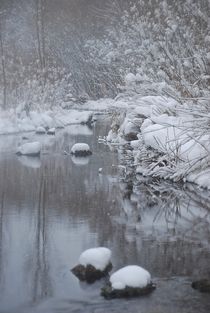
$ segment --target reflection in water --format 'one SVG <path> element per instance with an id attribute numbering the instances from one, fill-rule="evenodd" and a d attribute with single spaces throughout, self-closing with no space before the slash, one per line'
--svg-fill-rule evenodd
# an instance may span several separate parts
<path id="1" fill-rule="evenodd" d="M 30 167 L 36 169 L 41 167 L 41 161 L 39 157 L 23 156 L 19 156 L 21 157 L 18 157 L 19 162 L 23 165 L 27 167 Z"/>
<path id="2" fill-rule="evenodd" d="M 119 182 L 116 175 L 117 155 L 106 146 L 99 144 L 95 134 L 102 136 L 107 133 L 107 126 L 101 122 L 96 124 L 92 137 L 82 125 L 73 132 L 62 130 L 57 132 L 55 137 L 48 142 L 47 136 L 43 136 L 43 144 L 48 150 L 48 154 L 41 155 L 39 166 L 31 166 L 20 161 L 9 146 L 2 150 L 0 156 L 0 312 L 82 312 L 138 312 L 141 303 L 141 313 L 164 312 L 199 312 L 208 312 L 210 308 L 209 298 L 190 288 L 190 281 L 195 277 L 210 275 L 209 263 L 210 259 L 209 248 L 210 244 L 209 195 L 206 191 L 199 194 L 187 187 L 183 190 L 174 185 L 140 179 L 136 182 L 132 179 Z M 113 252 L 114 270 L 125 264 L 138 264 L 146 267 L 152 274 L 158 285 L 157 290 L 149 297 L 127 301 L 106 301 L 98 294 L 103 282 L 102 280 L 91 286 L 80 284 L 69 270 L 77 263 L 80 254 L 84 249 L 101 245 L 108 246 Z M 87 163 L 81 166 L 75 163 L 69 155 L 64 155 L 63 151 L 77 142 L 87 142 L 93 152 Z M 13 144 L 21 138 L 9 137 Z M 103 168 L 103 175 L 98 174 L 98 168 Z M 38 135 L 31 135 L 33 140 Z"/>
<path id="3" fill-rule="evenodd" d="M 210 195 L 208 192 L 199 190 L 195 187 L 191 186 L 185 186 L 184 190 L 179 186 L 170 183 L 157 181 L 139 176 L 137 181 L 129 180 L 124 180 L 120 185 L 122 195 L 119 200 L 122 207 L 121 214 L 115 217 L 115 221 L 119 224 L 123 226 L 123 246 L 129 245 L 136 248 L 133 256 L 129 255 L 129 261 L 138 259 L 141 265 L 143 264 L 158 276 L 163 277 L 179 276 L 210 277 L 210 268 L 209 264 L 210 256 Z"/>
<path id="4" fill-rule="evenodd" d="M 89 157 L 79 157 L 71 156 L 72 162 L 76 165 L 80 166 L 81 165 L 88 165 L 89 161 Z"/>

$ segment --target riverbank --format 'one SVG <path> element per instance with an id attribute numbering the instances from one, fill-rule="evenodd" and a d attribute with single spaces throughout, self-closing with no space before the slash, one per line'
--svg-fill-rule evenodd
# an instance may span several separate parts
<path id="1" fill-rule="evenodd" d="M 0 134 L 5 134 L 29 131 L 35 131 L 39 127 L 52 128 L 50 127 L 61 128 L 73 124 L 87 124 L 91 122 L 93 116 L 93 112 L 108 112 L 112 114 L 112 122 L 105 141 L 113 145 L 119 146 L 129 144 L 129 148 L 133 151 L 130 166 L 132 166 L 136 174 L 169 180 L 176 182 L 189 182 L 194 183 L 201 187 L 210 189 L 210 125 L 209 127 L 210 116 L 206 102 L 201 100 L 198 105 L 192 101 L 181 103 L 171 98 L 160 96 L 150 96 L 142 97 L 138 95 L 130 96 L 121 95 L 114 99 L 101 99 L 97 101 L 89 101 L 83 104 L 69 104 L 67 109 L 58 108 L 44 112 L 38 112 L 32 111 L 27 114 L 24 110 L 12 110 L 0 113 Z"/>

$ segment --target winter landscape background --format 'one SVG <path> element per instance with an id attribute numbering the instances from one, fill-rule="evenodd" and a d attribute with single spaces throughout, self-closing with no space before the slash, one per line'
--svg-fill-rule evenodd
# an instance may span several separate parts
<path id="1" fill-rule="evenodd" d="M 206 278 L 209 282 L 210 240 L 209 232 L 210 222 L 210 5 L 210 0 L 28 0 L 0 0 L 0 312 L 92 312 L 97 313 L 106 311 L 144 313 L 179 313 L 210 312 L 209 296 L 191 288 L 192 281 Z M 151 273 L 158 288 L 150 297 L 128 301 L 105 302 L 98 294 L 104 280 L 91 286 L 78 282 L 68 269 L 74 266 L 83 250 L 95 246 L 106 246 L 112 250 L 112 257 L 115 270 L 125 265 L 136 264 L 145 266 Z M 74 143 L 88 143 L 92 155 L 82 159 L 70 155 Z"/>

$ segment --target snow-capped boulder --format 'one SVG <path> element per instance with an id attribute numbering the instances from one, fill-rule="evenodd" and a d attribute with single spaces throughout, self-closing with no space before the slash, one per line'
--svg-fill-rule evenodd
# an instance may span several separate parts
<path id="1" fill-rule="evenodd" d="M 55 135 L 55 128 L 51 128 L 47 130 L 47 134 L 50 135 Z"/>
<path id="2" fill-rule="evenodd" d="M 193 288 L 200 291 L 201 292 L 205 292 L 210 293 L 210 280 L 206 279 L 202 279 L 197 281 L 192 282 L 192 288 Z"/>
<path id="3" fill-rule="evenodd" d="M 46 133 L 46 129 L 44 127 L 40 126 L 36 128 L 36 134 L 45 134 Z"/>
<path id="4" fill-rule="evenodd" d="M 132 266 L 127 266 L 117 271 L 111 275 L 109 282 L 104 288 L 102 288 L 101 294 L 106 298 L 110 298 L 135 297 L 148 294 L 155 289 L 155 285 L 152 282 L 150 273 L 141 267 L 134 265 L 130 265 Z"/>
<path id="5" fill-rule="evenodd" d="M 76 266 L 71 270 L 74 275 L 80 279 L 78 280 L 89 282 L 87 283 L 92 283 L 101 278 L 107 275 L 110 270 L 112 269 L 111 258 L 111 251 L 107 248 L 103 247 L 100 247 L 96 248 L 92 248 L 85 251 L 80 255 L 79 260 L 79 264 Z"/>
<path id="6" fill-rule="evenodd" d="M 137 118 L 135 123 L 135 121 L 128 118 L 125 118 L 124 122 L 123 123 L 120 128 L 120 132 L 122 133 L 125 140 L 130 141 L 139 139 L 137 137 L 137 136 L 140 131 L 139 122 L 139 120 L 137 123 Z"/>
<path id="7" fill-rule="evenodd" d="M 40 142 L 29 142 L 31 143 L 26 143 L 18 147 L 18 149 L 16 153 L 18 154 L 16 155 L 22 155 L 35 156 L 39 156 L 41 151 L 41 146 Z"/>
<path id="8" fill-rule="evenodd" d="M 73 145 L 71 149 L 71 154 L 77 156 L 87 156 L 92 154 L 92 153 L 88 144 L 84 143 L 77 143 Z"/>

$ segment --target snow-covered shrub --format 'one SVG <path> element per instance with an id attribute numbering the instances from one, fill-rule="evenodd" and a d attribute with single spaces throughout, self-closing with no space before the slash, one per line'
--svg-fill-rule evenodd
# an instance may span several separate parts
<path id="1" fill-rule="evenodd" d="M 107 12 L 101 12 L 101 16 L 105 15 L 108 20 L 105 29 L 105 34 L 102 39 L 92 39 L 86 43 L 86 48 L 90 57 L 94 62 L 97 67 L 103 66 L 105 70 L 108 65 L 112 71 L 112 75 L 108 76 L 110 82 L 114 84 L 124 80 L 124 85 L 119 83 L 117 91 L 129 92 L 130 94 L 137 93 L 144 95 L 159 94 L 169 94 L 176 97 L 183 98 L 193 98 L 206 97 L 209 93 L 210 68 L 209 57 L 209 42 L 210 26 L 208 13 L 210 10 L 208 0 L 198 1 L 194 0 L 182 1 L 175 1 L 165 0 L 159 1 L 137 0 L 123 1 L 115 0 L 107 2 Z"/>

